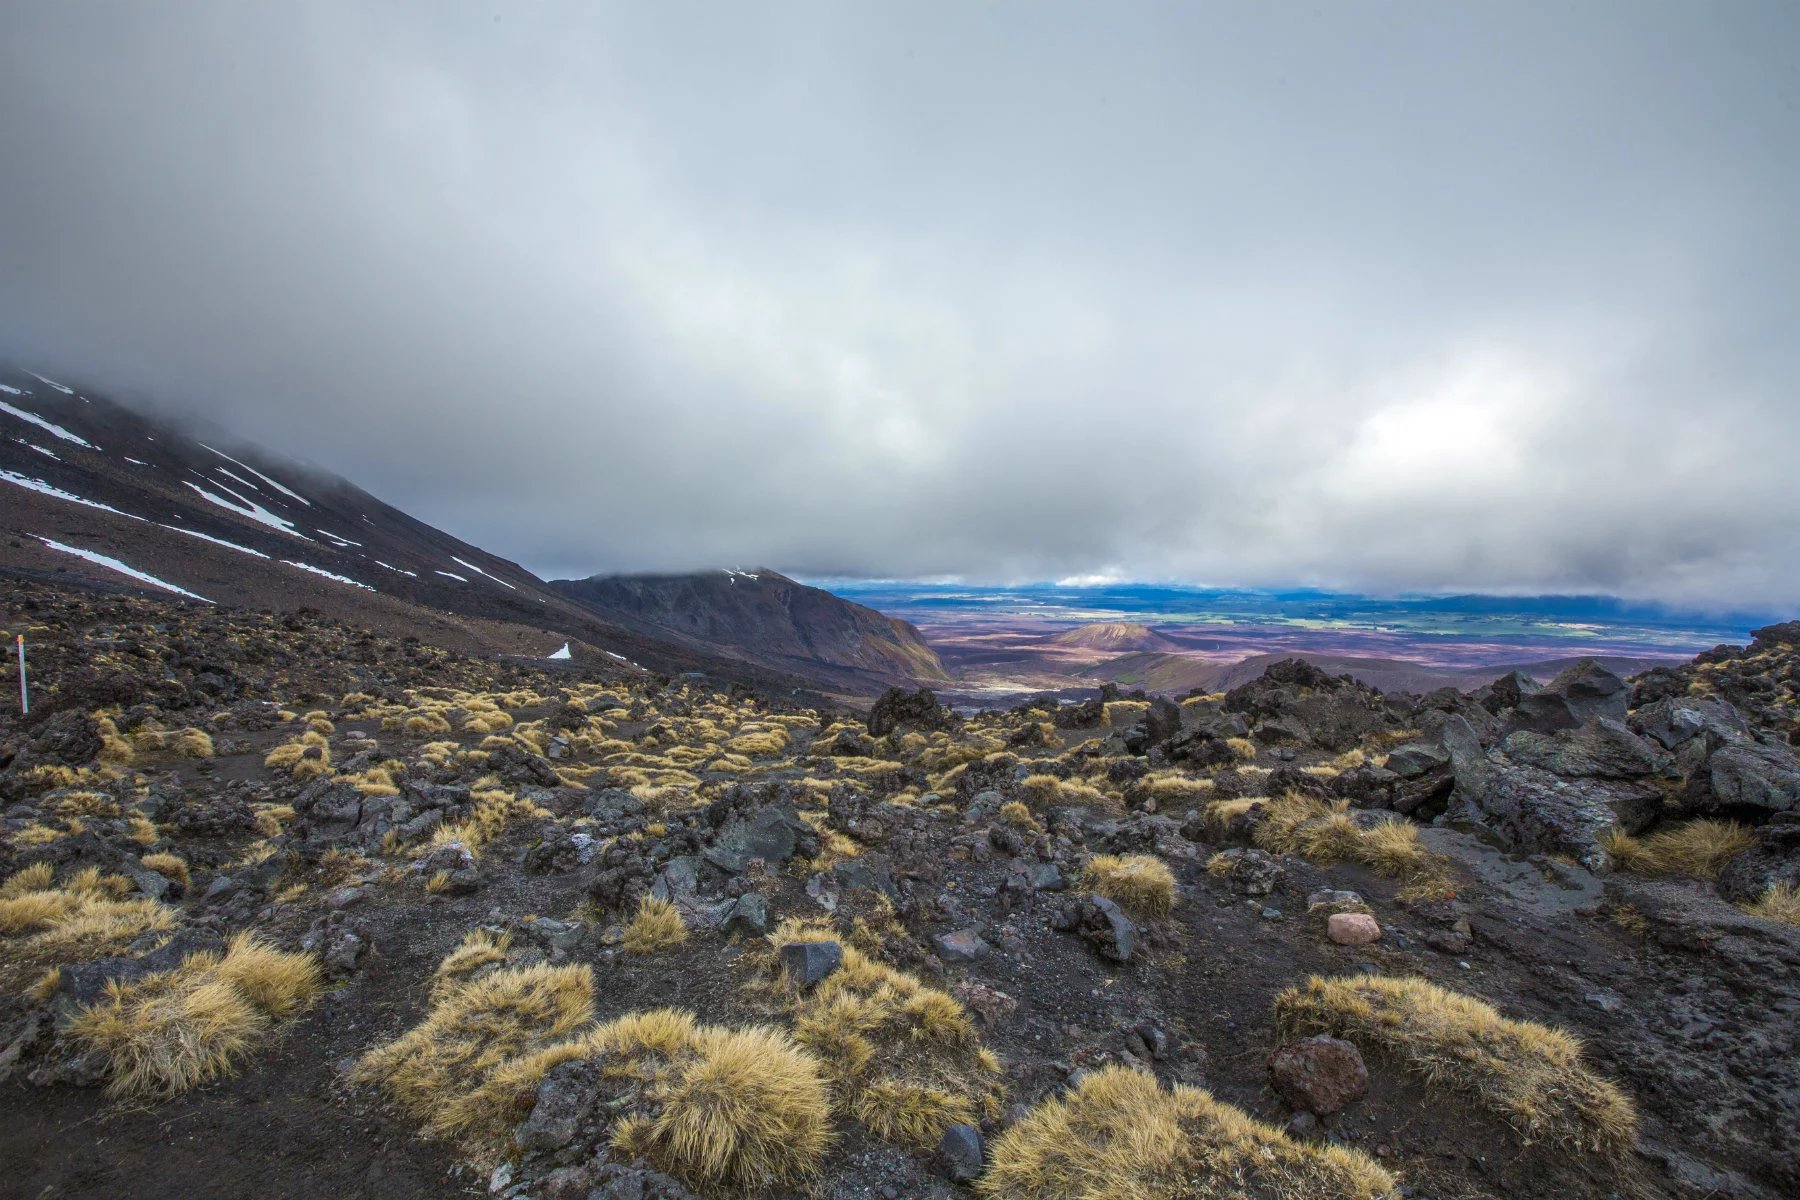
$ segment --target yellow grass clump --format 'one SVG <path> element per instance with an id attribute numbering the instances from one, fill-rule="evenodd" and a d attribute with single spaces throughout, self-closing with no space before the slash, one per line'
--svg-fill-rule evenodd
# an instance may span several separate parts
<path id="1" fill-rule="evenodd" d="M 1227 746 L 1242 760 L 1252 760 L 1257 756 L 1258 750 L 1254 742 L 1244 737 L 1234 737 L 1226 739 Z"/>
<path id="2" fill-rule="evenodd" d="M 1569 1149 L 1619 1154 L 1629 1149 L 1636 1135 L 1635 1105 L 1618 1087 L 1588 1070 L 1581 1062 L 1581 1043 L 1568 1032 L 1531 1022 L 1511 1020 L 1480 999 L 1447 990 L 1418 977 L 1359 976 L 1314 978 L 1279 995 L 1274 1011 L 1283 1038 L 1323 1033 L 1340 1037 L 1387 1057 L 1432 1084 L 1458 1090 L 1511 1125 L 1526 1142 L 1545 1142 Z"/>
<path id="3" fill-rule="evenodd" d="M 511 933 L 477 928 L 470 931 L 462 940 L 439 964 L 434 974 L 434 992 L 462 984 L 477 970 L 491 963 L 503 963 L 511 943 Z"/>
<path id="4" fill-rule="evenodd" d="M 976 1185 L 977 1193 L 993 1200 L 1239 1200 L 1381 1200 L 1398 1195 L 1394 1179 L 1365 1153 L 1342 1147 L 1305 1144 L 1190 1085 L 1163 1086 L 1152 1076 L 1113 1065 L 1088 1074 L 1073 1091 L 1047 1100 L 994 1141 L 989 1168 Z"/>
<path id="5" fill-rule="evenodd" d="M 1172 910 L 1176 896 L 1176 881 L 1170 868 L 1161 860 L 1149 855 L 1118 855 L 1103 854 L 1092 857 L 1083 869 L 1082 882 L 1091 891 L 1112 900 L 1138 918 L 1155 918 L 1165 916 Z"/>
<path id="6" fill-rule="evenodd" d="M 1702 819 L 1663 829 L 1641 840 L 1615 827 L 1603 842 L 1603 847 L 1618 867 L 1638 873 L 1673 873 L 1706 880 L 1716 879 L 1720 870 L 1729 859 L 1757 844 L 1754 832 L 1736 821 Z"/>
<path id="7" fill-rule="evenodd" d="M 1005 1092 L 1000 1061 L 981 1042 L 971 1018 L 955 998 L 875 959 L 854 945 L 844 944 L 841 967 L 803 995 L 787 989 L 793 1011 L 795 1040 L 815 1053 L 829 1071 L 842 1107 L 880 1138 L 924 1149 L 935 1147 L 949 1126 L 999 1117 Z M 837 939 L 823 923 L 788 920 L 770 938 L 776 948 L 798 942 Z"/>
<path id="8" fill-rule="evenodd" d="M 160 874 L 184 888 L 190 884 L 190 873 L 188 865 L 184 859 L 172 853 L 154 853 L 142 856 L 141 861 L 143 866 Z"/>
<path id="9" fill-rule="evenodd" d="M 173 928 L 174 911 L 147 896 L 125 899 L 134 884 L 120 875 L 104 875 L 95 867 L 84 868 L 56 886 L 50 864 L 41 861 L 14 874 L 0 884 L 0 936 L 24 938 L 15 952 L 25 962 L 72 961 L 114 949 L 148 932 Z"/>
<path id="10" fill-rule="evenodd" d="M 637 911 L 629 925 L 625 928 L 621 943 L 622 948 L 631 953 L 648 953 L 670 948 L 685 941 L 688 934 L 682 914 L 670 900 L 645 895 L 641 900 Z"/>
<path id="11" fill-rule="evenodd" d="M 117 1096 L 170 1096 L 227 1074 L 273 1024 L 294 1014 L 311 1002 L 321 986 L 317 963 L 310 956 L 280 952 L 244 932 L 233 939 L 223 956 L 211 951 L 189 955 L 173 970 L 157 973 L 129 984 L 110 983 L 107 998 L 79 1011 L 69 1023 L 70 1034 L 106 1055 L 110 1094 Z"/>
<path id="12" fill-rule="evenodd" d="M 470 982 L 443 987 L 426 1019 L 403 1036 L 366 1054 L 352 1073 L 355 1080 L 379 1084 L 433 1136 L 450 1139 L 478 1163 L 505 1157 L 513 1129 L 530 1111 L 536 1087 L 548 1070 L 570 1061 L 592 1062 L 616 1116 L 608 1140 L 625 1159 L 640 1158 L 696 1188 L 761 1188 L 802 1183 L 814 1173 L 831 1139 L 829 1093 L 816 1061 L 779 1031 L 766 1028 L 733 1029 L 699 1026 L 690 1013 L 669 1009 L 630 1014 L 600 1026 L 593 1023 L 591 970 L 586 967 L 538 965 L 497 970 Z"/>
<path id="13" fill-rule="evenodd" d="M 1755 901 L 1741 907 L 1750 915 L 1791 925 L 1800 926 L 1800 889 L 1791 884 L 1776 884 Z"/>
<path id="14" fill-rule="evenodd" d="M 287 770 L 295 780 L 305 781 L 326 773 L 330 769 L 331 757 L 327 739 L 320 733 L 309 731 L 295 739 L 275 747 L 264 759 L 264 767 L 274 770 Z"/>
<path id="15" fill-rule="evenodd" d="M 1418 891 L 1442 891 L 1452 887 L 1443 858 L 1424 849 L 1415 826 L 1397 816 L 1365 829 L 1351 816 L 1347 801 L 1330 803 L 1295 792 L 1270 800 L 1252 835 L 1257 845 L 1274 853 L 1297 853 L 1313 862 L 1349 861 L 1359 863 L 1384 876 L 1403 880 Z"/>
<path id="16" fill-rule="evenodd" d="M 1026 804 L 1016 800 L 1005 802 L 998 811 L 998 816 L 1008 824 L 1025 831 L 1033 833 L 1042 833 L 1042 828 Z"/>

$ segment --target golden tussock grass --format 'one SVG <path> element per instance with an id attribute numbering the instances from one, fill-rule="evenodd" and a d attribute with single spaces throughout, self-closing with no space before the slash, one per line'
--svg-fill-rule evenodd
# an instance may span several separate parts
<path id="1" fill-rule="evenodd" d="M 176 918 L 172 909 L 144 896 L 126 899 L 134 884 L 120 875 L 104 875 L 95 867 L 84 868 L 56 886 L 50 864 L 41 862 L 11 875 L 0 887 L 0 936 L 24 938 L 9 956 L 26 963 L 73 961 L 117 948 L 143 934 L 172 928 Z"/>
<path id="2" fill-rule="evenodd" d="M 725 749 L 730 752 L 753 758 L 779 754 L 787 749 L 790 739 L 787 727 L 777 724 L 753 724 L 741 726 L 737 734 L 725 743 Z"/>
<path id="3" fill-rule="evenodd" d="M 675 905 L 669 900 L 646 895 L 641 899 L 636 913 L 624 931 L 621 943 L 622 949 L 632 953 L 649 953 L 671 948 L 687 940 L 688 934 L 682 915 Z"/>
<path id="4" fill-rule="evenodd" d="M 1257 756 L 1258 750 L 1254 742 L 1247 738 L 1241 737 L 1234 737 L 1226 739 L 1227 745 L 1240 760 L 1252 760 Z"/>
<path id="5" fill-rule="evenodd" d="M 389 729 L 389 721 L 394 721 L 398 730 L 418 736 L 442 736 L 452 732 L 450 724 L 439 712 L 422 711 L 400 718 L 383 718 L 383 729 Z"/>
<path id="6" fill-rule="evenodd" d="M 878 1137 L 924 1149 L 934 1148 L 949 1125 L 998 1118 L 1005 1093 L 1000 1061 L 982 1045 L 971 1018 L 955 998 L 877 960 L 855 945 L 845 944 L 840 968 L 803 995 L 786 990 L 793 1011 L 795 1040 L 817 1054 L 837 1087 L 840 1105 Z M 797 942 L 837 939 L 823 923 L 788 920 L 770 936 L 775 948 Z"/>
<path id="7" fill-rule="evenodd" d="M 322 734 L 310 731 L 295 739 L 277 746 L 264 759 L 264 768 L 288 771 L 297 781 L 305 781 L 326 773 L 330 770 L 331 758 L 328 743 Z"/>
<path id="8" fill-rule="evenodd" d="M 188 865 L 185 860 L 172 853 L 153 853 L 142 856 L 141 861 L 143 866 L 186 888 L 190 882 L 190 873 Z"/>
<path id="9" fill-rule="evenodd" d="M 118 802 L 108 795 L 92 791 L 78 790 L 60 795 L 54 802 L 55 812 L 66 816 L 112 818 L 120 816 L 122 811 Z"/>
<path id="10" fill-rule="evenodd" d="M 142 815 L 134 813 L 130 815 L 128 822 L 128 836 L 131 841 L 141 846 L 148 847 L 160 840 L 161 834 L 155 823 Z"/>
<path id="11" fill-rule="evenodd" d="M 1348 1148 L 1300 1143 L 1200 1089 L 1180 1084 L 1165 1089 L 1153 1076 L 1113 1065 L 1087 1074 L 1074 1090 L 1045 1101 L 994 1141 L 989 1168 L 976 1184 L 978 1194 L 998 1200 L 1239 1200 L 1379 1200 L 1397 1195 L 1395 1180 L 1366 1154 Z"/>
<path id="12" fill-rule="evenodd" d="M 1452 888 L 1446 860 L 1424 849 L 1416 825 L 1396 816 L 1364 829 L 1351 815 L 1346 801 L 1330 803 L 1294 792 L 1270 801 L 1253 831 L 1253 839 L 1260 848 L 1276 853 L 1296 853 L 1310 861 L 1321 863 L 1348 861 L 1358 863 L 1381 875 L 1402 880 L 1420 894 L 1443 892 Z"/>
<path id="13" fill-rule="evenodd" d="M 830 1142 L 830 1094 L 817 1062 L 777 1029 L 700 1027 L 691 1014 L 670 1008 L 631 1014 L 601 1025 L 593 1024 L 591 969 L 539 965 L 502 969 L 441 991 L 423 1022 L 396 1040 L 367 1053 L 354 1070 L 353 1079 L 382 1085 L 405 1112 L 423 1123 L 426 1134 L 454 1141 L 474 1161 L 487 1163 L 507 1154 L 513 1129 L 530 1110 L 536 1086 L 550 1069 L 578 1059 L 593 1063 L 616 1118 L 608 1140 L 626 1159 L 639 1158 L 695 1187 L 761 1188 L 802 1182 L 813 1174 Z"/>
<path id="14" fill-rule="evenodd" d="M 504 962 L 511 943 L 511 933 L 477 928 L 470 931 L 454 949 L 441 960 L 434 974 L 433 993 L 462 984 L 477 970 L 489 964 Z"/>
<path id="15" fill-rule="evenodd" d="M 311 1002 L 321 987 L 318 966 L 310 956 L 280 952 L 245 932 L 234 937 L 223 956 L 210 952 L 190 955 L 176 968 L 124 985 L 110 983 L 106 999 L 80 1010 L 68 1025 L 72 1035 L 105 1055 L 110 1076 L 108 1092 L 116 1097 L 171 1096 L 229 1073 L 273 1024 L 292 1015 Z"/>
<path id="16" fill-rule="evenodd" d="M 1089 890 L 1114 901 L 1133 915 L 1142 918 L 1164 917 L 1172 910 L 1176 897 L 1176 881 L 1168 865 L 1161 860 L 1149 855 L 1118 855 L 1102 854 L 1091 858 L 1082 870 L 1082 884 Z"/>
<path id="17" fill-rule="evenodd" d="M 111 717 L 95 714 L 94 719 L 102 740 L 102 748 L 98 756 L 98 761 L 104 764 L 122 766 L 130 763 L 136 754 L 128 740 L 121 736 L 115 722 Z"/>
<path id="18" fill-rule="evenodd" d="M 1160 806 L 1187 801 L 1196 801 L 1210 796 L 1215 785 L 1212 779 L 1200 779 L 1176 775 L 1161 775 L 1151 777 L 1148 784 L 1149 790 L 1158 800 Z"/>
<path id="19" fill-rule="evenodd" d="M 1016 801 L 1009 801 L 1002 805 L 997 814 L 1001 820 L 1014 827 L 1032 833 L 1042 833 L 1042 827 L 1026 804 Z"/>
<path id="20" fill-rule="evenodd" d="M 1745 912 L 1753 916 L 1800 927 L 1800 889 L 1791 884 L 1776 884 L 1755 901 L 1742 906 Z"/>
<path id="21" fill-rule="evenodd" d="M 1618 867 L 1638 873 L 1673 873 L 1706 880 L 1716 879 L 1720 870 L 1729 859 L 1757 844 L 1755 832 L 1736 821 L 1701 819 L 1664 829 L 1641 839 L 1614 827 L 1601 844 Z"/>
<path id="22" fill-rule="evenodd" d="M 1503 1017 L 1490 1004 L 1414 977 L 1351 976 L 1313 979 L 1282 993 L 1275 1002 L 1276 1021 L 1284 1039 L 1323 1033 L 1341 1037 L 1388 1058 L 1432 1085 L 1455 1089 L 1512 1126 L 1524 1141 L 1616 1155 L 1631 1148 L 1638 1121 L 1633 1103 L 1618 1087 L 1588 1070 L 1581 1062 L 1581 1043 L 1567 1031 Z"/>

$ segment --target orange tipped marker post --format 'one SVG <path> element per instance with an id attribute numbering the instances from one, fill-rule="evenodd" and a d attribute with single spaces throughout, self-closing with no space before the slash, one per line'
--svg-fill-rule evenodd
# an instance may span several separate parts
<path id="1" fill-rule="evenodd" d="M 19 679 L 22 715 L 29 713 L 29 703 L 26 673 L 25 641 L 23 633 L 16 635 L 16 644 L 19 667 Z"/>

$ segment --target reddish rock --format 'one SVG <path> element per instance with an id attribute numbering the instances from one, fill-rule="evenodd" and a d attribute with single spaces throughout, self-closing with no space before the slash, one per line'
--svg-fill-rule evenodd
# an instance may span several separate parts
<path id="1" fill-rule="evenodd" d="M 1329 916 L 1327 930 L 1329 938 L 1337 944 L 1349 946 L 1362 946 L 1378 940 L 1382 934 L 1381 928 L 1373 916 L 1365 913 L 1340 913 Z"/>
<path id="2" fill-rule="evenodd" d="M 1352 1043 L 1321 1034 L 1283 1047 L 1271 1054 L 1268 1064 L 1275 1090 L 1294 1108 L 1320 1115 L 1327 1115 L 1364 1096 L 1368 1091 L 1369 1074 L 1359 1050 Z"/>

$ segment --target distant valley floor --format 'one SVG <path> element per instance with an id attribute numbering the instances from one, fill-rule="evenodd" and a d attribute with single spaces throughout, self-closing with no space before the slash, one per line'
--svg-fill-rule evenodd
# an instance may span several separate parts
<path id="1" fill-rule="evenodd" d="M 1255 676 L 1277 659 L 1297 656 L 1384 690 L 1421 692 L 1448 685 L 1468 691 L 1513 668 L 1546 680 L 1577 657 L 1595 656 L 1624 674 L 1682 660 L 1722 642 L 1739 642 L 1767 613 L 1692 619 L 1609 599 L 1453 597 L 1396 600 L 1309 592 L 1248 592 L 1123 585 L 1108 588 L 1018 587 L 1010 589 L 830 580 L 831 591 L 916 625 L 959 684 L 951 691 L 976 702 L 1043 690 L 1094 689 L 1106 683 L 1164 693 L 1225 690 Z"/>

